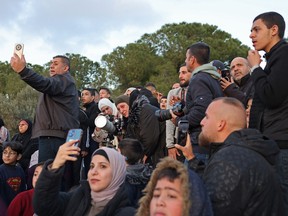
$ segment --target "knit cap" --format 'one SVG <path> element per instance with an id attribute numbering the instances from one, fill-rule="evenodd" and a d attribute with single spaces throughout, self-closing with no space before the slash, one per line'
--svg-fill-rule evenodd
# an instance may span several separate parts
<path id="1" fill-rule="evenodd" d="M 115 103 L 116 107 L 119 103 L 123 103 L 123 102 L 129 105 L 129 96 L 125 95 L 121 95 L 119 96 L 115 99 Z"/>

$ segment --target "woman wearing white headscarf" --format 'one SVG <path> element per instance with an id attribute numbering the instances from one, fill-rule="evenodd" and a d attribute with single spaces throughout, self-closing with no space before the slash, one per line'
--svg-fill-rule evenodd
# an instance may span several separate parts
<path id="1" fill-rule="evenodd" d="M 98 117 L 102 115 L 105 115 L 111 122 L 115 121 L 115 119 L 122 121 L 122 116 L 118 111 L 116 105 L 108 99 L 106 98 L 101 98 L 98 103 L 98 107 L 102 114 L 100 114 L 97 118 L 99 123 L 99 118 L 102 118 L 103 120 L 103 117 Z M 97 122 L 97 120 L 95 120 L 96 127 L 92 135 L 92 137 L 96 142 L 100 143 L 100 146 L 106 145 L 110 146 L 110 144 L 115 147 L 117 148 L 118 144 L 119 143 L 118 138 L 122 138 L 120 137 L 115 136 L 115 134 L 112 134 L 103 129 L 99 128 L 96 122 Z M 107 141 L 109 137 L 109 141 L 107 143 Z"/>
<path id="2" fill-rule="evenodd" d="M 61 145 L 54 161 L 47 161 L 45 164 L 36 186 L 35 189 L 33 201 L 34 210 L 37 215 L 55 215 L 84 216 L 82 215 L 95 216 L 127 216 L 134 215 L 135 209 L 131 207 L 124 187 L 124 183 L 126 172 L 126 166 L 124 157 L 114 149 L 105 147 L 97 149 L 92 156 L 90 167 L 88 174 L 88 179 L 80 182 L 80 186 L 68 193 L 60 192 L 59 190 L 64 169 L 64 165 L 66 161 L 75 161 L 80 152 L 80 148 L 74 146 L 75 141 L 71 141 Z"/>

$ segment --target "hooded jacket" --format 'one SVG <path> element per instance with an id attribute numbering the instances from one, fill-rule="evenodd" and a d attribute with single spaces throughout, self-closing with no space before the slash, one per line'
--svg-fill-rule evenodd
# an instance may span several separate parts
<path id="1" fill-rule="evenodd" d="M 139 163 L 138 164 L 130 165 L 127 166 L 127 171 L 125 183 L 127 193 L 131 203 L 134 207 L 138 207 L 138 203 L 139 199 L 143 196 L 142 190 L 143 191 L 150 179 L 153 169 L 152 167 L 147 164 Z"/>
<path id="2" fill-rule="evenodd" d="M 151 104 L 150 103 L 147 97 L 134 90 L 130 95 L 128 124 L 127 125 L 127 132 L 124 138 L 131 138 L 138 139 L 143 145 L 143 149 L 145 154 L 148 158 L 146 162 L 150 162 L 154 167 L 159 160 L 159 159 L 165 156 L 166 139 L 165 135 L 166 131 L 166 127 L 165 122 L 160 122 L 155 115 L 155 111 L 159 109 Z"/>
<path id="3" fill-rule="evenodd" d="M 252 129 L 244 129 L 231 133 L 223 143 L 211 144 L 212 155 L 204 171 L 203 178 L 213 206 L 214 214 L 223 216 L 228 215 L 238 216 L 243 215 L 249 216 L 266 215 L 285 215 L 282 210 L 282 196 L 279 182 L 275 167 L 279 165 L 276 162 L 278 157 L 279 149 L 276 143 L 262 135 L 259 131 Z"/>
<path id="4" fill-rule="evenodd" d="M 137 212 L 136 216 L 149 216 L 150 204 L 153 197 L 153 192 L 157 184 L 158 175 L 164 169 L 169 168 L 176 169 L 180 173 L 179 178 L 181 182 L 183 202 L 183 216 L 212 216 L 213 214 L 211 205 L 210 200 L 207 193 L 203 183 L 199 176 L 193 171 L 187 168 L 183 163 L 173 159 L 169 157 L 166 157 L 159 162 L 151 177 L 149 182 L 144 190 L 145 195 L 141 199 L 139 203 L 140 205 Z"/>
<path id="5" fill-rule="evenodd" d="M 223 95 L 222 89 L 219 81 L 221 76 L 216 70 L 216 68 L 210 64 L 205 64 L 198 67 L 193 71 L 192 76 L 190 80 L 186 97 L 186 103 L 187 113 L 184 117 L 177 118 L 177 125 L 180 120 L 189 120 L 189 132 L 191 139 L 192 144 L 198 144 L 198 136 L 201 130 L 200 122 L 204 118 L 206 110 L 208 106 L 212 101 L 214 99 L 218 97 L 222 97 Z"/>

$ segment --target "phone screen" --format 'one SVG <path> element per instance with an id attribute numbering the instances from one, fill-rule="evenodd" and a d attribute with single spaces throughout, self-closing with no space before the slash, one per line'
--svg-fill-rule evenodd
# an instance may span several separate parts
<path id="1" fill-rule="evenodd" d="M 78 140 L 80 141 L 75 143 L 75 146 L 79 146 L 79 143 L 80 142 L 82 137 L 83 131 L 82 129 L 70 129 L 68 132 L 66 139 L 66 143 L 67 142 L 74 140 Z"/>
<path id="2" fill-rule="evenodd" d="M 180 120 L 178 123 L 178 129 L 177 144 L 184 146 L 186 145 L 186 139 L 189 127 L 189 123 L 188 120 Z"/>

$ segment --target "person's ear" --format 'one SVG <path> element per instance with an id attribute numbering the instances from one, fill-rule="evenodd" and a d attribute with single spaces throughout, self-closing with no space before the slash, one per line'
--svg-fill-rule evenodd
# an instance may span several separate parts
<path id="1" fill-rule="evenodd" d="M 225 120 L 221 120 L 218 125 L 218 131 L 222 131 L 225 127 L 227 123 Z"/>
<path id="2" fill-rule="evenodd" d="M 22 154 L 18 154 L 17 157 L 17 161 L 18 161 L 22 158 Z"/>
<path id="3" fill-rule="evenodd" d="M 272 36 L 276 36 L 275 35 L 277 36 L 279 32 L 279 29 L 277 25 L 273 25 L 271 28 L 272 34 Z"/>
<path id="4" fill-rule="evenodd" d="M 64 66 L 64 70 L 65 72 L 69 71 L 69 66 L 67 65 Z"/>

